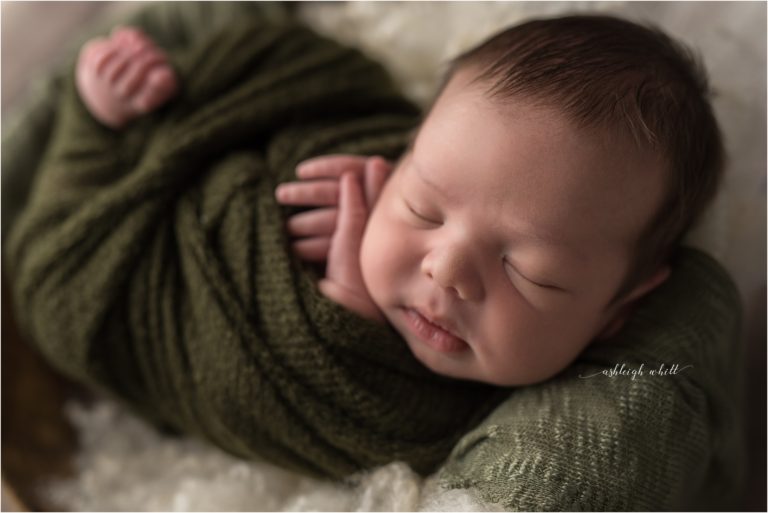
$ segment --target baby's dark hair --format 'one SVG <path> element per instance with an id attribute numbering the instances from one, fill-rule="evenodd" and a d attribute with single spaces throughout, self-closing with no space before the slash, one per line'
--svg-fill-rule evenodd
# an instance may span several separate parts
<path id="1" fill-rule="evenodd" d="M 613 300 L 618 299 L 672 258 L 683 236 L 699 218 L 716 193 L 725 161 L 720 132 L 709 99 L 710 94 L 706 70 L 692 51 L 656 28 L 643 26 L 616 17 L 600 15 L 574 15 L 556 18 L 531 20 L 504 30 L 450 61 L 436 98 L 454 74 L 461 69 L 477 70 L 473 81 L 486 87 L 485 94 L 491 100 L 502 102 L 521 99 L 558 108 L 580 127 L 598 127 L 629 135 L 640 148 L 648 148 L 662 156 L 670 169 L 666 196 L 661 206 L 636 242 L 635 261 Z"/>

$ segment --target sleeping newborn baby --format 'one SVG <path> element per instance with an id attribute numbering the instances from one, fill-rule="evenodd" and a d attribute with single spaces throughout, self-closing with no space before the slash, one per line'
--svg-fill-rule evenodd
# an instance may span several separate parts
<path id="1" fill-rule="evenodd" d="M 381 68 L 361 54 L 297 26 L 270 26 L 257 19 L 241 20 L 188 48 L 162 50 L 138 28 L 122 27 L 83 46 L 73 77 L 64 89 L 33 197 L 8 240 L 18 309 L 31 336 L 53 363 L 67 374 L 114 394 L 148 417 L 177 430 L 202 435 L 233 454 L 266 459 L 310 474 L 337 477 L 392 461 L 405 461 L 422 474 L 435 471 L 465 434 L 503 401 L 515 399 L 506 386 L 542 384 L 565 370 L 591 342 L 616 336 L 638 300 L 666 280 L 677 244 L 714 195 L 722 165 L 721 143 L 703 73 L 686 51 L 662 33 L 608 16 L 574 16 L 528 22 L 509 28 L 454 59 L 431 106 L 418 124 L 418 110 L 400 95 Z"/>
<path id="2" fill-rule="evenodd" d="M 297 254 L 307 261 L 327 261 L 326 274 L 318 287 L 327 297 L 365 317 L 389 322 L 404 338 L 413 354 L 428 368 L 442 375 L 500 385 L 520 385 L 541 382 L 565 368 L 591 341 L 617 332 L 631 310 L 633 303 L 663 282 L 669 273 L 668 258 L 681 237 L 714 193 L 721 159 L 717 126 L 706 98 L 705 80 L 688 55 L 663 34 L 615 19 L 578 17 L 528 23 L 502 32 L 454 61 L 442 88 L 394 170 L 384 159 L 334 155 L 306 161 L 296 170 L 302 181 L 280 184 L 275 195 L 282 204 L 318 207 L 292 216 L 287 225 Z M 81 54 L 77 72 L 79 92 L 95 117 L 115 129 L 172 98 L 177 86 L 174 72 L 155 45 L 137 29 L 120 28 L 109 39 L 91 42 Z"/>

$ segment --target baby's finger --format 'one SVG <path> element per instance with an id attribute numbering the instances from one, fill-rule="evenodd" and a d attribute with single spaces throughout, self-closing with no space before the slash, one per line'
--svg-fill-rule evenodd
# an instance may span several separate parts
<path id="1" fill-rule="evenodd" d="M 337 224 L 330 249 L 328 267 L 326 271 L 327 278 L 346 287 L 354 289 L 362 285 L 362 278 L 358 259 L 363 234 L 367 220 L 367 210 L 362 190 L 357 177 L 354 173 L 345 173 L 340 180 L 341 186 Z"/>
<path id="2" fill-rule="evenodd" d="M 292 249 L 300 259 L 307 261 L 318 262 L 325 261 L 328 257 L 331 244 L 331 240 L 330 237 L 314 237 L 310 238 L 300 239 L 292 242 Z"/>
<path id="3" fill-rule="evenodd" d="M 338 202 L 339 186 L 337 180 L 318 180 L 310 182 L 293 182 L 283 183 L 278 186 L 275 191 L 275 196 L 278 202 L 285 205 L 326 206 L 335 206 Z"/>
<path id="4" fill-rule="evenodd" d="M 366 163 L 365 176 L 365 195 L 367 204 L 369 209 L 374 205 L 380 195 L 385 183 L 391 174 L 392 166 L 388 161 L 380 157 L 370 157 Z"/>
<path id="5" fill-rule="evenodd" d="M 329 207 L 316 209 L 294 215 L 289 218 L 287 222 L 287 229 L 290 235 L 295 237 L 324 236 L 331 237 L 336 227 L 337 215 L 338 209 Z"/>
<path id="6" fill-rule="evenodd" d="M 316 157 L 300 162 L 296 169 L 296 173 L 301 179 L 324 178 L 339 178 L 343 173 L 347 172 L 362 173 L 365 167 L 367 157 L 363 156 L 347 155 L 327 155 L 325 156 Z"/>

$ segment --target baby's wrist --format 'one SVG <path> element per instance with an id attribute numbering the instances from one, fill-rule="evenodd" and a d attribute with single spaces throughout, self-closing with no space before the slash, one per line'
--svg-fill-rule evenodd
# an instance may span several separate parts
<path id="1" fill-rule="evenodd" d="M 318 287 L 321 293 L 329 299 L 346 308 L 367 319 L 379 322 L 385 322 L 385 318 L 367 294 L 361 295 L 337 283 L 327 279 L 323 279 L 318 283 Z"/>

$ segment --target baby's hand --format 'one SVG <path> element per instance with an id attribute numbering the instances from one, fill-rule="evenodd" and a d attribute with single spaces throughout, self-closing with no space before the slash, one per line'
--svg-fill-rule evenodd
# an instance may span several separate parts
<path id="1" fill-rule="evenodd" d="M 360 182 L 364 184 L 366 205 L 371 208 L 377 199 L 392 169 L 391 164 L 381 157 L 369 157 L 346 155 L 330 155 L 305 160 L 297 166 L 297 174 L 302 181 L 285 183 L 278 186 L 276 193 L 278 202 L 287 205 L 310 206 L 318 208 L 292 216 L 289 220 L 287 230 L 296 239 L 293 244 L 293 249 L 301 259 L 311 261 L 327 261 L 331 238 L 335 230 L 338 212 L 339 196 L 339 179 L 346 171 L 355 174 Z"/>
<path id="2" fill-rule="evenodd" d="M 300 258 L 311 261 L 327 261 L 325 278 L 319 282 L 320 291 L 327 297 L 365 317 L 383 321 L 381 313 L 371 299 L 363 282 L 359 259 L 362 238 L 371 208 L 377 199 L 392 169 L 392 165 L 380 157 L 339 156 L 320 157 L 302 162 L 297 169 L 298 176 L 304 181 L 281 184 L 276 191 L 277 202 L 288 205 L 314 206 L 318 208 L 292 216 L 288 221 L 288 230 L 291 236 L 298 238 L 293 244 L 293 248 Z"/>

